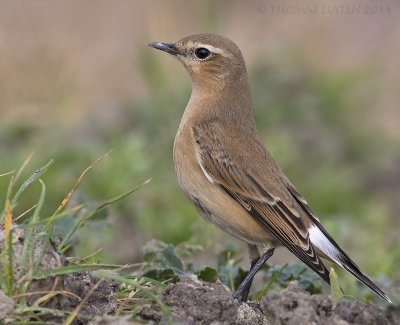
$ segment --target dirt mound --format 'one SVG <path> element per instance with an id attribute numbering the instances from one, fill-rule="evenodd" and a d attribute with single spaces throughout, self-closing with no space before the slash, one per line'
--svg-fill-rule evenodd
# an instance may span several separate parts
<path id="1" fill-rule="evenodd" d="M 171 310 L 173 322 L 185 324 L 230 324 L 253 325 L 264 324 L 282 325 L 315 324 L 334 325 L 363 324 L 375 324 L 380 325 L 393 324 L 393 320 L 389 321 L 384 311 L 375 305 L 359 301 L 344 300 L 335 305 L 329 296 L 317 295 L 312 295 L 298 286 L 296 282 L 292 282 L 288 287 L 280 292 L 271 292 L 263 298 L 258 306 L 254 303 L 241 304 L 231 298 L 231 292 L 224 285 L 213 283 L 207 283 L 199 280 L 194 276 L 190 276 L 175 284 L 169 285 L 162 295 L 162 300 Z M 163 323 L 162 315 L 156 306 L 148 306 L 141 311 L 140 316 L 144 319 Z"/>
<path id="2" fill-rule="evenodd" d="M 231 293 L 227 287 L 221 284 L 203 282 L 193 275 L 184 278 L 179 282 L 175 284 L 170 284 L 163 293 L 161 297 L 163 302 L 168 306 L 172 313 L 173 323 L 190 324 L 269 324 L 260 310 L 247 304 L 240 304 L 238 301 L 231 298 Z M 155 306 L 147 306 L 141 311 L 140 316 L 144 319 L 158 322 L 162 321 L 162 315 L 157 308 L 152 308 Z"/>

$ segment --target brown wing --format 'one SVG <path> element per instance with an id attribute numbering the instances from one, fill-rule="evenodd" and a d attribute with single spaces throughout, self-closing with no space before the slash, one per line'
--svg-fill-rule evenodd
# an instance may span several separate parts
<path id="1" fill-rule="evenodd" d="M 213 122 L 193 127 L 193 135 L 198 146 L 198 156 L 201 167 L 209 180 L 223 188 L 228 194 L 242 205 L 256 221 L 264 227 L 302 261 L 329 283 L 329 272 L 316 254 L 310 241 L 307 227 L 296 209 L 297 203 L 288 200 L 291 196 L 279 174 L 280 170 L 266 152 L 261 144 L 249 141 L 248 145 L 240 143 L 238 139 L 222 131 L 218 123 Z M 265 163 L 265 175 L 261 177 L 256 173 L 257 169 L 253 164 Z M 281 182 L 278 190 L 274 182 Z M 282 190 L 287 192 L 287 196 L 283 194 Z"/>

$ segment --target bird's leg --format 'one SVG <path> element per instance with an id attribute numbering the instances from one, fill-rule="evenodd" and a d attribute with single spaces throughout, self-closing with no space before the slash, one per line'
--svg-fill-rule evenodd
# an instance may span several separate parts
<path id="1" fill-rule="evenodd" d="M 259 259 L 260 257 L 260 254 L 257 246 L 255 245 L 248 244 L 248 250 L 250 262 L 251 264 L 249 272 L 254 266 L 255 264 Z M 242 301 L 247 301 L 248 295 L 252 284 L 253 278 L 251 278 L 249 282 L 247 284 L 242 293 L 241 298 Z"/>
<path id="2" fill-rule="evenodd" d="M 275 248 L 271 248 L 264 253 L 256 260 L 254 264 L 252 263 L 251 268 L 235 292 L 233 293 L 232 298 L 235 299 L 239 299 L 242 301 L 247 301 L 247 297 L 249 292 L 252 281 L 255 275 L 262 265 L 273 255 L 274 249 Z M 251 258 L 252 256 L 252 251 L 254 254 L 254 248 L 249 245 L 249 250 Z"/>

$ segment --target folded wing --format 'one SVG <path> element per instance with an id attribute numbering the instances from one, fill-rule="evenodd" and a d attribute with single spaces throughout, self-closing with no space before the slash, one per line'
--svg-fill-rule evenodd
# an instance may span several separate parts
<path id="1" fill-rule="evenodd" d="M 201 168 L 210 182 L 218 185 L 230 196 L 242 205 L 249 212 L 249 218 L 253 218 L 294 254 L 328 283 L 330 283 L 328 271 L 316 253 L 310 239 L 308 228 L 291 202 L 286 202 L 285 198 L 280 196 L 278 191 L 259 180 L 254 172 L 254 168 L 251 164 L 255 161 L 262 161 L 262 157 L 256 157 L 263 153 L 257 147 L 252 154 L 248 152 L 243 154 L 236 152 L 228 152 L 226 148 L 232 147 L 223 144 L 228 140 L 225 134 L 220 134 L 218 125 L 209 124 L 193 128 L 193 135 L 198 146 L 198 158 Z M 252 150 L 250 145 L 246 150 Z M 246 160 L 250 155 L 251 161 Z"/>

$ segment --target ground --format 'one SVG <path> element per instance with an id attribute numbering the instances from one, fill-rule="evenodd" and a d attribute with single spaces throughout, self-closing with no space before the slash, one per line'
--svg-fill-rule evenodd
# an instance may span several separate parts
<path id="1" fill-rule="evenodd" d="M 172 319 L 167 319 L 156 304 L 146 304 L 134 315 L 117 317 L 113 316 L 118 304 L 119 285 L 113 281 L 104 279 L 100 281 L 89 272 L 85 271 L 33 280 L 29 282 L 25 307 L 31 308 L 31 315 L 21 311 L 21 306 L 7 296 L 0 290 L 0 323 L 12 323 L 18 320 L 28 321 L 36 316 L 34 308 L 51 308 L 61 313 L 51 313 L 42 317 L 46 324 L 61 324 L 67 315 L 81 304 L 78 316 L 74 319 L 73 324 L 87 324 L 96 325 L 105 324 L 122 325 L 135 323 L 132 319 L 140 320 L 144 322 L 167 324 L 230 324 L 251 325 L 284 324 L 322 324 L 326 325 L 369 324 L 383 325 L 390 324 L 400 324 L 400 316 L 393 311 L 385 311 L 373 304 L 360 301 L 341 300 L 336 305 L 328 295 L 312 295 L 298 286 L 296 282 L 290 282 L 287 288 L 279 292 L 271 291 L 258 302 L 241 303 L 231 298 L 231 291 L 223 284 L 200 281 L 195 275 L 184 276 L 178 282 L 169 284 L 160 295 L 161 301 L 170 309 Z M 47 248 L 39 270 L 44 271 L 68 265 L 65 257 L 57 252 L 51 244 Z M 22 266 L 18 262 L 22 247 L 24 233 L 22 231 L 19 237 L 14 237 L 13 252 L 14 284 L 25 279 L 17 277 Z M 32 251 L 34 261 L 44 247 L 39 240 Z M 4 244 L 4 237 L 0 235 L 0 249 Z M 54 293 L 45 299 L 42 298 L 45 293 Z M 92 289 L 97 285 L 96 291 Z"/>
<path id="2" fill-rule="evenodd" d="M 299 287 L 296 282 L 292 282 L 288 287 L 280 292 L 271 292 L 261 299 L 258 306 L 254 303 L 240 303 L 232 299 L 230 291 L 224 286 L 220 284 L 202 282 L 191 275 L 175 284 L 169 285 L 162 295 L 162 300 L 172 310 L 173 323 L 188 324 L 238 324 L 245 325 L 250 324 L 259 325 L 272 324 L 276 325 L 285 324 L 289 325 L 308 324 L 341 325 L 354 324 L 374 324 L 378 325 L 393 324 L 400 324 L 400 318 L 392 314 L 386 313 L 374 304 L 357 301 L 343 300 L 335 305 L 330 297 L 322 295 L 312 295 Z M 158 322 L 163 322 L 162 315 L 156 308 L 148 306 L 142 310 L 140 317 Z"/>

